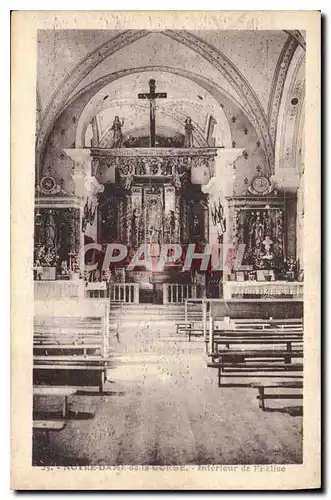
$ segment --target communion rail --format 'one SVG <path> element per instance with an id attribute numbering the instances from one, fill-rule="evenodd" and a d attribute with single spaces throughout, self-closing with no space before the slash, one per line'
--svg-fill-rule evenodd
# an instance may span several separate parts
<path id="1" fill-rule="evenodd" d="M 163 304 L 174 303 L 184 303 L 186 299 L 190 299 L 199 298 L 202 296 L 202 287 L 194 284 L 163 283 Z"/>
<path id="2" fill-rule="evenodd" d="M 86 286 L 85 294 L 87 298 L 103 298 L 107 297 L 113 302 L 118 302 L 130 304 L 133 303 L 139 303 L 139 283 L 108 283 L 104 281 L 88 282 Z"/>

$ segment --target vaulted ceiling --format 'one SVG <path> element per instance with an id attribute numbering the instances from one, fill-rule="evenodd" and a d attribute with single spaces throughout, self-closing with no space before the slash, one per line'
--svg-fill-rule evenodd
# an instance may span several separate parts
<path id="1" fill-rule="evenodd" d="M 283 47 L 289 36 L 285 31 L 249 31 L 228 30 L 224 31 L 208 30 L 192 32 L 198 37 L 214 47 L 230 59 L 248 81 L 258 96 L 265 110 L 267 110 L 269 94 L 276 66 Z M 231 95 L 240 100 L 234 89 L 224 77 L 220 81 L 220 76 L 213 66 L 191 49 L 177 42 L 161 32 L 149 32 L 145 36 L 133 43 L 121 49 L 101 62 L 89 75 L 85 76 L 77 86 L 76 91 L 90 83 L 113 71 L 133 67 L 156 65 L 161 65 L 179 67 L 194 71 L 198 68 L 198 73 L 208 75 L 210 79 L 216 78 L 220 85 Z M 65 78 L 87 55 L 112 38 L 118 35 L 118 31 L 114 30 L 67 30 L 40 30 L 38 37 L 38 82 L 42 109 L 46 108 L 52 96 Z"/>
<path id="2" fill-rule="evenodd" d="M 293 56 L 298 50 L 304 53 L 304 38 L 301 32 L 269 31 L 208 30 L 198 31 L 173 30 L 159 31 L 135 30 L 122 31 L 112 30 L 40 30 L 38 36 L 38 63 L 37 102 L 40 126 L 37 141 L 37 164 L 56 121 L 67 108 L 75 103 L 75 147 L 85 147 L 91 121 L 95 118 L 100 138 L 107 133 L 115 115 L 119 115 L 125 122 L 123 130 L 126 137 L 138 130 L 148 134 L 148 102 L 138 101 L 137 94 L 148 90 L 148 79 L 156 78 L 158 91 L 167 92 L 168 98 L 157 103 L 157 126 L 160 130 L 183 134 L 185 117 L 190 115 L 195 127 L 196 144 L 205 146 L 209 119 L 212 115 L 217 121 L 217 145 L 233 146 L 236 142 L 233 133 L 231 121 L 238 120 L 237 114 L 243 113 L 252 125 L 257 136 L 254 140 L 261 143 L 270 173 L 274 167 L 275 144 L 278 115 L 287 73 Z M 241 118 L 240 132 L 248 130 L 246 119 Z"/>

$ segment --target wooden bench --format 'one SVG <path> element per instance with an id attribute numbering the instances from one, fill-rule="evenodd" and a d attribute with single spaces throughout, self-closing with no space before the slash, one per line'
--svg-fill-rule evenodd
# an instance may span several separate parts
<path id="1" fill-rule="evenodd" d="M 283 382 L 267 383 L 252 383 L 251 387 L 258 389 L 259 395 L 256 397 L 259 401 L 259 406 L 264 412 L 265 408 L 265 399 L 303 399 L 303 394 L 283 393 L 278 393 L 266 394 L 265 389 L 299 389 L 303 389 L 303 381 L 296 381 L 283 381 Z"/>
<path id="2" fill-rule="evenodd" d="M 239 332 L 246 336 L 255 334 L 258 335 L 264 332 L 278 334 L 289 332 L 293 334 L 303 334 L 303 326 L 301 318 L 278 318 L 274 319 L 252 318 L 235 318 L 225 322 L 224 317 L 210 316 L 208 330 L 205 337 L 206 347 L 206 352 L 210 351 L 213 352 L 214 350 L 213 340 L 224 334 L 224 332 Z"/>
<path id="3" fill-rule="evenodd" d="M 69 409 L 68 398 L 73 395 L 77 393 L 77 390 L 69 387 L 42 386 L 33 386 L 33 396 L 36 397 L 40 396 L 41 397 L 52 397 L 56 396 L 64 398 L 62 410 L 62 416 L 66 419 L 69 415 Z"/>
<path id="4" fill-rule="evenodd" d="M 185 332 L 185 334 L 187 330 L 192 328 L 192 323 L 176 323 L 176 332 L 177 334 L 181 332 Z"/>
<path id="5" fill-rule="evenodd" d="M 47 371 L 50 372 L 55 372 L 74 371 L 84 373 L 94 373 L 98 381 L 97 384 L 100 392 L 104 392 L 105 385 L 107 374 L 107 361 L 100 358 L 94 361 L 84 358 L 84 360 L 78 361 L 69 358 L 64 360 L 57 359 L 48 361 L 40 360 L 34 358 L 34 365 L 33 369 L 34 373 L 38 379 L 38 373 Z"/>
<path id="6" fill-rule="evenodd" d="M 180 322 L 176 323 L 176 333 L 184 333 L 188 336 L 188 340 L 191 341 L 191 337 L 195 336 L 199 336 L 206 335 L 207 321 L 206 323 L 207 315 L 207 306 L 206 299 L 196 299 L 193 298 L 189 299 L 185 299 L 184 305 L 185 317 L 184 322 Z"/>
<path id="7" fill-rule="evenodd" d="M 100 392 L 104 390 L 110 352 L 108 342 L 108 336 L 109 318 L 102 308 L 99 314 L 87 315 L 77 314 L 72 316 L 54 315 L 50 316 L 36 315 L 34 321 L 34 343 L 33 347 L 34 359 L 34 378 L 39 379 L 42 373 L 57 373 L 68 371 L 73 371 L 84 373 L 95 373 Z M 88 307 L 93 309 L 93 302 L 89 301 Z"/>
<path id="8" fill-rule="evenodd" d="M 293 374 L 290 372 L 302 372 L 303 367 L 302 363 L 292 363 L 293 358 L 303 358 L 303 350 L 290 351 L 286 350 L 269 350 L 261 349 L 259 350 L 232 350 L 215 354 L 212 362 L 207 363 L 207 367 L 218 369 L 218 386 L 221 387 L 221 377 L 239 378 L 254 377 L 276 377 L 283 376 L 286 372 L 286 377 L 293 378 L 298 378 L 298 373 Z M 218 357 L 218 361 L 214 361 L 215 357 Z"/>
<path id="9" fill-rule="evenodd" d="M 45 435 L 47 444 L 49 441 L 49 432 L 52 431 L 60 431 L 64 429 L 66 425 L 66 422 L 61 420 L 34 420 L 33 423 L 33 430 L 36 431 L 42 431 Z"/>
<path id="10" fill-rule="evenodd" d="M 232 323 L 234 324 L 236 328 L 250 326 L 250 327 L 280 326 L 280 327 L 285 326 L 293 327 L 297 326 L 302 327 L 303 323 L 301 318 L 282 318 L 276 319 L 270 318 L 268 319 L 231 319 Z"/>
<path id="11" fill-rule="evenodd" d="M 292 347 L 292 343 L 303 343 L 303 332 L 299 332 L 291 330 L 270 330 L 246 330 L 248 331 L 240 330 L 220 330 L 213 332 L 212 342 L 209 342 L 211 353 L 218 352 L 218 345 L 225 345 L 228 349 L 232 345 L 245 345 L 249 344 L 254 345 L 259 344 L 263 345 L 264 344 L 268 345 L 273 344 L 284 344 L 290 351 Z"/>

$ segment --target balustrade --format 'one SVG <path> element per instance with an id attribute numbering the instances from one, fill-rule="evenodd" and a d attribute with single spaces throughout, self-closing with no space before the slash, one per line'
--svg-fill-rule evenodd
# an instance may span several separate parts
<path id="1" fill-rule="evenodd" d="M 201 295 L 201 289 L 198 285 L 192 284 L 165 283 L 163 285 L 163 304 L 174 303 L 184 303 L 186 299 L 191 299 L 196 298 Z"/>

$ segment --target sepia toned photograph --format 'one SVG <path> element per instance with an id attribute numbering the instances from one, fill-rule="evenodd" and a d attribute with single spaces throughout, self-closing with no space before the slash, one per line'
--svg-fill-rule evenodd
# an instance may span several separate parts
<path id="1" fill-rule="evenodd" d="M 33 471 L 44 474 L 108 472 L 121 468 L 137 471 L 169 470 L 179 475 L 186 471 L 287 474 L 292 466 L 305 466 L 304 422 L 310 406 L 306 396 L 307 350 L 319 351 L 312 339 L 307 309 L 317 299 L 306 293 L 307 262 L 306 213 L 309 197 L 306 174 L 313 167 L 318 182 L 319 161 L 307 164 L 307 29 L 262 28 L 255 23 L 229 29 L 213 26 L 148 28 L 132 25 L 120 30 L 115 22 L 104 27 L 68 27 L 60 21 L 58 26 L 36 25 L 34 32 L 35 53 L 34 98 L 30 112 L 34 114 L 34 163 L 30 165 L 29 249 L 30 268 L 25 270 L 30 299 L 31 331 L 24 353 L 32 358 L 25 376 L 29 394 L 27 458 Z M 312 485 L 318 484 L 319 458 L 315 458 L 316 474 Z M 316 29 L 318 15 L 310 12 Z M 249 488 L 250 475 L 246 475 L 244 487 Z M 16 184 L 12 192 L 21 195 Z M 308 265 L 319 265 L 310 258 Z"/>

